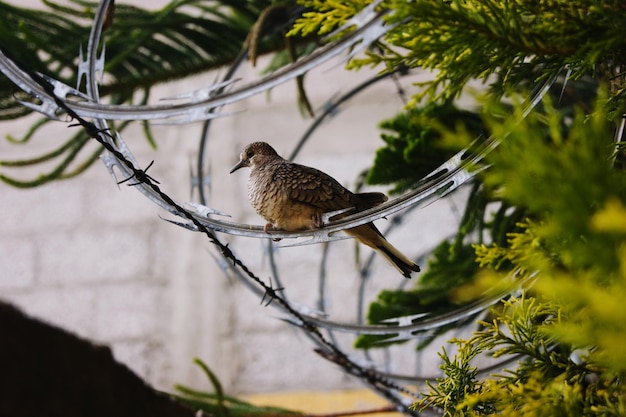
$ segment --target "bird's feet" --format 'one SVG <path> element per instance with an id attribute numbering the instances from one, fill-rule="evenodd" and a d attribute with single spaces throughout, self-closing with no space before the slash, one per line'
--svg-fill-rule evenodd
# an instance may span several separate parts
<path id="1" fill-rule="evenodd" d="M 264 230 L 265 233 L 269 234 L 269 229 L 274 227 L 272 223 L 266 223 L 263 230 Z M 273 238 L 272 240 L 276 242 L 280 241 L 282 239 L 280 238 Z"/>
<path id="2" fill-rule="evenodd" d="M 320 228 L 323 226 L 323 222 L 321 216 L 317 214 L 315 214 L 311 216 L 311 223 L 314 229 L 315 228 Z"/>

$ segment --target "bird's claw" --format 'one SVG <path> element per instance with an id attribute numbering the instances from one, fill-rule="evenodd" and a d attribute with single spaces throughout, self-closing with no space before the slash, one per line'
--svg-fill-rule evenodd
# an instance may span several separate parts
<path id="1" fill-rule="evenodd" d="M 270 228 L 273 228 L 273 224 L 271 223 L 266 223 L 263 229 L 265 233 L 270 234 L 269 231 Z M 273 238 L 272 240 L 275 242 L 282 240 L 281 238 Z"/>

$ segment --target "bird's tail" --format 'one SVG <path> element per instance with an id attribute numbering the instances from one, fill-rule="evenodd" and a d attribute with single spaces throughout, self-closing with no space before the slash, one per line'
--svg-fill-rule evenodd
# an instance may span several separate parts
<path id="1" fill-rule="evenodd" d="M 420 266 L 410 260 L 397 249 L 387 241 L 384 240 L 385 244 L 375 248 L 380 254 L 406 278 L 411 278 L 411 272 L 420 272 Z"/>
<path id="2" fill-rule="evenodd" d="M 345 230 L 346 233 L 354 237 L 362 243 L 370 247 L 379 253 L 406 278 L 411 278 L 411 272 L 420 272 L 420 266 L 409 259 L 397 249 L 389 242 L 388 242 L 372 222 L 368 224 Z"/>

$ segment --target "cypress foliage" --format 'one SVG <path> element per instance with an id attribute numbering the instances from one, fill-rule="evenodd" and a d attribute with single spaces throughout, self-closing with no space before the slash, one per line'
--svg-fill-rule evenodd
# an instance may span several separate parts
<path id="1" fill-rule="evenodd" d="M 425 159 L 444 160 L 451 144 L 466 146 L 476 137 L 476 126 L 502 141 L 485 159 L 490 168 L 481 172 L 473 189 L 461 229 L 452 243 L 445 242 L 436 250 L 420 285 L 405 293 L 383 292 L 369 310 L 372 323 L 403 313 L 417 313 L 429 309 L 426 300 L 437 300 L 436 305 L 461 303 L 501 284 L 515 270 L 518 278 L 535 277 L 534 283 L 519 297 L 504 300 L 471 338 L 455 341 L 460 349 L 453 357 L 441 351 L 443 377 L 432 382 L 417 410 L 429 405 L 441 408 L 445 416 L 507 415 L 514 416 L 625 416 L 626 333 L 626 176 L 624 172 L 624 150 L 618 128 L 625 112 L 624 82 L 626 7 L 622 1 L 583 0 L 579 1 L 416 0 L 411 2 L 388 0 L 379 6 L 390 10 L 385 19 L 395 27 L 362 58 L 351 60 L 349 67 L 377 66 L 383 72 L 400 66 L 432 70 L 433 80 L 423 83 L 401 116 L 384 123 L 383 141 L 368 179 L 374 183 L 393 183 L 396 192 L 407 189 L 414 180 L 411 173 L 429 171 Z M 313 0 L 301 2 L 312 9 L 295 26 L 294 32 L 328 31 L 341 25 L 367 2 L 336 3 Z M 445 118 L 451 101 L 464 92 L 470 80 L 484 80 L 487 98 L 480 113 L 469 117 Z M 533 84 L 567 72 L 567 81 L 561 77 L 555 94 L 526 117 L 521 100 Z M 488 352 L 497 357 L 520 354 L 518 362 L 485 380 L 478 377 L 476 357 Z M 497 202 L 502 208 L 485 218 L 484 204 L 476 204 L 480 195 L 483 202 Z M 469 230 L 480 231 L 473 244 L 465 240 Z M 370 348 L 377 345 L 361 338 L 358 345 Z M 436 282 L 451 284 L 435 294 Z M 499 104 L 506 96 L 510 105 Z"/>

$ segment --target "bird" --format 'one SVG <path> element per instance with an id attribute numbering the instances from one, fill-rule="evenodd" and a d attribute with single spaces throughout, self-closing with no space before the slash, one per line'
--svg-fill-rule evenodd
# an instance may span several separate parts
<path id="1" fill-rule="evenodd" d="M 345 209 L 352 209 L 357 212 L 374 207 L 387 201 L 387 196 L 379 192 L 352 193 L 329 175 L 317 169 L 291 162 L 283 158 L 267 142 L 254 142 L 247 145 L 240 154 L 240 158 L 230 171 L 230 175 L 243 167 L 250 167 L 250 171 L 247 188 L 248 198 L 255 211 L 267 221 L 264 229 L 266 233 L 272 228 L 287 231 L 298 231 L 323 227 L 322 214 Z M 372 222 L 344 230 L 345 233 L 371 248 L 381 255 L 406 278 L 411 278 L 411 272 L 420 272 L 420 267 L 389 243 L 374 224 Z M 348 214 L 343 214 L 333 218 L 337 219 Z"/>

